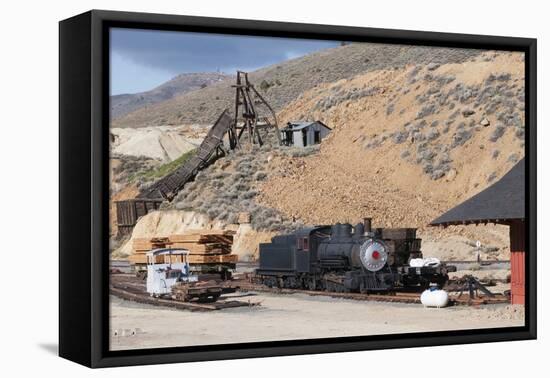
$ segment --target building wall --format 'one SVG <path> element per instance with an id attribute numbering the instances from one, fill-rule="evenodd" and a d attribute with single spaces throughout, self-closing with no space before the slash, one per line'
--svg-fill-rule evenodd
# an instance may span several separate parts
<path id="1" fill-rule="evenodd" d="M 302 135 L 302 130 L 298 130 L 293 132 L 293 146 L 298 147 L 304 147 Z"/>
<path id="2" fill-rule="evenodd" d="M 297 147 L 303 147 L 313 145 L 315 144 L 314 139 L 315 131 L 319 131 L 320 135 L 321 141 L 332 131 L 325 127 L 321 123 L 316 122 L 306 128 L 305 127 L 306 133 L 306 144 L 304 145 L 303 141 L 303 137 L 302 130 L 298 130 L 293 132 L 293 145 Z"/>
<path id="3" fill-rule="evenodd" d="M 525 304 L 525 237 L 526 233 L 525 226 L 525 222 L 520 220 L 514 220 L 510 226 L 510 239 L 511 261 L 511 304 Z"/>

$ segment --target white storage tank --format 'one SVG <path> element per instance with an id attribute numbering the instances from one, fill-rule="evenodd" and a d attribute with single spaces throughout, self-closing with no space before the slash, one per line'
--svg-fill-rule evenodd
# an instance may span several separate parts
<path id="1" fill-rule="evenodd" d="M 422 304 L 426 307 L 435 307 L 439 308 L 448 306 L 449 297 L 446 291 L 435 288 L 431 288 L 424 291 L 421 295 L 420 299 Z"/>

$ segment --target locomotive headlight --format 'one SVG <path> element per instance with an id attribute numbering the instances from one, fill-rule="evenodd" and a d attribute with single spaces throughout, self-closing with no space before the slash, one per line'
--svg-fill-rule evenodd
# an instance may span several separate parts
<path id="1" fill-rule="evenodd" d="M 370 239 L 361 245 L 360 250 L 360 258 L 361 262 L 366 269 L 372 272 L 378 271 L 384 267 L 387 262 L 388 258 L 388 250 L 386 246 L 382 241 L 378 240 Z"/>

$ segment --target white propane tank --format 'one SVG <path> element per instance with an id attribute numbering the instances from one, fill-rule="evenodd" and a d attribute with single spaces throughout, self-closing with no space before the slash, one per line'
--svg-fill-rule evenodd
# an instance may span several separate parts
<path id="1" fill-rule="evenodd" d="M 420 299 L 422 304 L 426 307 L 438 307 L 436 308 L 446 307 L 449 299 L 448 294 L 446 291 L 435 288 L 431 288 L 424 291 L 421 295 Z"/>

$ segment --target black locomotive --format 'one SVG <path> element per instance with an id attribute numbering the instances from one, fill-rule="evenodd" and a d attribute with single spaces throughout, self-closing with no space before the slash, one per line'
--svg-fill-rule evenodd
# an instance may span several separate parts
<path id="1" fill-rule="evenodd" d="M 413 287 L 424 288 L 433 283 L 443 286 L 448 279 L 447 272 L 456 270 L 455 266 L 449 266 L 442 263 L 431 266 L 410 267 L 409 263 L 412 258 L 421 258 L 421 239 L 416 238 L 416 228 L 371 228 L 371 218 L 366 218 L 354 227 L 349 224 L 337 224 L 330 226 L 315 226 L 301 229 L 292 234 L 274 236 L 271 243 L 260 243 L 259 269 L 255 273 L 258 281 L 270 287 L 331 291 L 338 292 L 384 292 Z"/>

